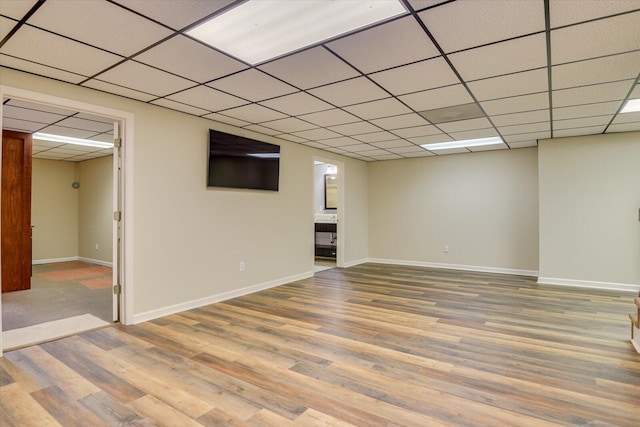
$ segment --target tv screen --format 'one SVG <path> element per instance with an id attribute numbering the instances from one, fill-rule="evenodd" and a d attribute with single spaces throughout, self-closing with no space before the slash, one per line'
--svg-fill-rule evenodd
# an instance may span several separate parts
<path id="1" fill-rule="evenodd" d="M 280 146 L 218 131 L 209 130 L 208 178 L 208 187 L 218 187 L 278 191 Z"/>

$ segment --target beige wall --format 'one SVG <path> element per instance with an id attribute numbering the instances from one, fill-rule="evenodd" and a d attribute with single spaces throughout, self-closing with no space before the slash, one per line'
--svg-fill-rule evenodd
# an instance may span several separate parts
<path id="1" fill-rule="evenodd" d="M 640 285 L 640 223 L 638 218 L 640 205 L 640 132 L 634 132 L 540 141 L 539 146 L 540 212 L 540 270 L 541 282 L 557 279 L 580 282 L 589 281 Z"/>
<path id="2" fill-rule="evenodd" d="M 112 263 L 113 240 L 112 242 L 113 230 L 113 155 L 78 163 L 78 173 L 80 185 L 78 192 L 79 197 L 78 210 L 78 253 L 79 257 L 108 263 Z"/>
<path id="3" fill-rule="evenodd" d="M 32 223 L 35 227 L 33 231 L 33 261 L 37 261 L 78 257 L 78 190 L 72 188 L 72 184 L 76 179 L 76 163 L 70 162 L 40 159 L 35 158 L 33 162 L 32 187 Z"/>
<path id="4" fill-rule="evenodd" d="M 365 162 L 247 132 L 246 136 L 281 144 L 280 192 L 235 191 L 206 188 L 205 177 L 208 128 L 238 133 L 230 126 L 107 94 L 6 69 L 0 69 L 0 77 L 5 85 L 134 113 L 135 122 L 132 164 L 126 165 L 129 178 L 133 181 L 133 226 L 132 253 L 128 253 L 126 262 L 133 268 L 133 313 L 145 315 L 200 299 L 311 273 L 313 262 L 313 155 L 344 161 L 347 181 L 345 198 L 349 201 L 349 211 L 345 213 L 345 261 L 366 259 L 366 213 L 367 175 Z M 246 272 L 239 272 L 240 261 L 246 262 Z"/>
<path id="5" fill-rule="evenodd" d="M 535 148 L 508 150 L 370 163 L 369 189 L 369 257 L 400 262 L 421 262 L 496 269 L 536 271 L 538 267 L 538 202 L 537 157 Z M 446 244 L 450 253 L 443 252 Z"/>

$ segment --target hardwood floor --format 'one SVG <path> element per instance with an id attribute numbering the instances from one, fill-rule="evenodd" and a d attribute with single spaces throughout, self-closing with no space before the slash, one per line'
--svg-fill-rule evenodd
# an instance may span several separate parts
<path id="1" fill-rule="evenodd" d="M 602 425 L 637 426 L 640 419 L 640 357 L 629 342 L 628 313 L 633 308 L 633 293 L 539 286 L 528 277 L 367 264 L 346 269 L 327 270 L 305 280 L 134 326 L 115 326 L 8 353 L 0 361 L 0 426 L 99 426 L 103 425 L 170 426 L 286 426 L 301 425 L 336 426 L 400 426 L 483 425 L 489 426 Z"/>

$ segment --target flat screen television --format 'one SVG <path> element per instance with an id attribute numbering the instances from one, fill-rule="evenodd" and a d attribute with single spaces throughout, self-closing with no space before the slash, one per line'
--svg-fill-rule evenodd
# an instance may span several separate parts
<path id="1" fill-rule="evenodd" d="M 214 130 L 209 130 L 209 139 L 207 187 L 216 187 L 278 191 L 279 175 L 280 146 Z"/>

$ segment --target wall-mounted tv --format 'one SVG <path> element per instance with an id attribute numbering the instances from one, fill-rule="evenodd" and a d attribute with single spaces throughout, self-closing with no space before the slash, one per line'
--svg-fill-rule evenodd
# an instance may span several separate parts
<path id="1" fill-rule="evenodd" d="M 208 187 L 218 187 L 278 191 L 279 175 L 280 146 L 214 130 L 209 130 L 208 174 L 207 181 Z"/>

